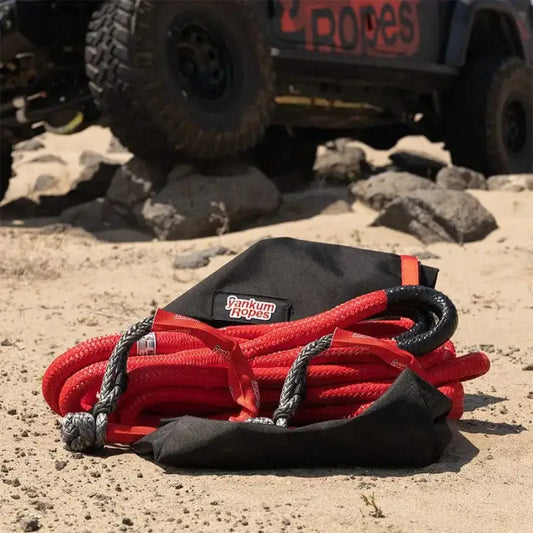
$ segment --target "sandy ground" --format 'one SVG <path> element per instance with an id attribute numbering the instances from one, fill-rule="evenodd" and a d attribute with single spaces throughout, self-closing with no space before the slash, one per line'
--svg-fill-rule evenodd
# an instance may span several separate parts
<path id="1" fill-rule="evenodd" d="M 81 230 L 63 230 L 31 221 L 2 223 L 0 230 L 0 474 L 0 531 L 19 531 L 35 517 L 44 531 L 240 531 L 424 531 L 515 532 L 530 531 L 533 523 L 533 372 L 522 369 L 533 362 L 533 193 L 474 192 L 475 196 L 494 213 L 500 228 L 483 241 L 462 246 L 438 243 L 425 248 L 415 238 L 383 228 L 367 227 L 376 214 L 357 203 L 353 213 L 318 217 L 211 238 L 178 242 L 129 242 L 136 234 L 113 235 L 114 242 L 107 242 Z M 184 471 L 167 471 L 131 453 L 111 450 L 101 457 L 74 455 L 62 449 L 58 439 L 58 419 L 44 403 L 40 391 L 42 374 L 54 357 L 85 338 L 118 331 L 174 298 L 229 260 L 225 257 L 215 258 L 208 267 L 197 270 L 173 270 L 174 254 L 219 243 L 240 252 L 253 240 L 266 236 L 288 236 L 405 253 L 431 253 L 439 256 L 424 261 L 441 269 L 438 287 L 452 297 L 460 312 L 460 325 L 455 338 L 460 352 L 482 348 L 491 356 L 492 368 L 488 375 L 466 384 L 466 413 L 456 427 L 455 437 L 439 463 L 421 470 L 345 469 L 314 469 L 240 473 Z M 104 131 L 96 130 L 55 147 L 64 160 L 62 181 L 77 173 L 77 159 L 80 149 L 103 151 L 107 143 Z M 20 160 L 9 196 L 16 197 L 30 183 L 29 165 Z M 375 508 L 363 499 L 372 497 L 384 516 L 377 519 Z M 58 141 L 49 137 L 46 149 Z M 421 148 L 419 139 L 407 141 Z M 444 155 L 437 146 L 432 152 Z"/>

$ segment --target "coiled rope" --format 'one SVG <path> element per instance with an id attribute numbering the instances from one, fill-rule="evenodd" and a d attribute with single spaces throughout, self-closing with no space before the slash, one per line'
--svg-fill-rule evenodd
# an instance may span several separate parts
<path id="1" fill-rule="evenodd" d="M 218 419 L 276 424 L 282 426 L 307 424 L 319 421 L 356 416 L 384 393 L 403 369 L 411 368 L 453 401 L 450 418 L 460 418 L 463 411 L 463 390 L 461 382 L 485 374 L 491 365 L 483 353 L 473 353 L 458 358 L 450 339 L 457 326 L 457 314 L 453 303 L 442 293 L 423 286 L 401 286 L 374 292 L 354 299 L 322 313 L 298 321 L 260 325 L 232 326 L 216 329 L 193 319 L 162 311 L 133 325 L 121 336 L 115 335 L 87 340 L 65 352 L 50 365 L 43 378 L 43 394 L 50 407 L 63 417 L 61 437 L 66 446 L 75 452 L 103 446 L 105 442 L 130 443 L 156 429 L 161 419 L 187 414 Z"/>

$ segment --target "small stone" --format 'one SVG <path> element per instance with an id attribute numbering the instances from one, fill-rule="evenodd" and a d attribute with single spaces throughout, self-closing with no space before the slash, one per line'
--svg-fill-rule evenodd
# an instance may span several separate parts
<path id="1" fill-rule="evenodd" d="M 66 467 L 67 463 L 66 461 L 61 460 L 57 460 L 55 463 L 55 468 L 57 471 L 61 471 L 62 470 Z"/>
<path id="2" fill-rule="evenodd" d="M 21 437 L 28 437 L 29 435 L 28 431 L 27 430 L 23 430 L 21 433 Z"/>
<path id="3" fill-rule="evenodd" d="M 133 522 L 130 518 L 126 517 L 125 516 L 122 520 L 122 524 L 126 525 L 127 526 L 133 526 Z"/>
<path id="4" fill-rule="evenodd" d="M 41 529 L 41 525 L 38 519 L 36 518 L 22 518 L 19 522 L 23 531 L 26 532 L 32 532 L 37 531 Z"/>
<path id="5" fill-rule="evenodd" d="M 173 267 L 176 269 L 194 269 L 201 268 L 209 264 L 209 258 L 205 257 L 198 253 L 195 253 L 187 255 L 179 256 L 181 255 L 176 256 L 173 262 Z"/>
<path id="6" fill-rule="evenodd" d="M 528 364 L 522 368 L 522 370 L 527 371 L 532 371 L 533 369 L 533 363 L 529 364 Z"/>
<path id="7" fill-rule="evenodd" d="M 17 414 L 17 410 L 14 408 L 12 408 L 7 411 L 8 415 L 15 415 Z"/>
<path id="8" fill-rule="evenodd" d="M 191 269 L 200 268 L 208 265 L 211 257 L 222 255 L 230 255 L 232 252 L 226 248 L 221 246 L 217 246 L 200 251 L 185 255 L 180 255 L 176 256 L 173 262 L 174 269 Z"/>

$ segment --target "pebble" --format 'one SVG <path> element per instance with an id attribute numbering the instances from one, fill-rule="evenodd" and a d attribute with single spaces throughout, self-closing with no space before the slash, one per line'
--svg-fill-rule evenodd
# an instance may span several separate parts
<path id="1" fill-rule="evenodd" d="M 64 461 L 56 460 L 55 464 L 55 468 L 57 471 L 61 471 L 62 470 L 66 467 L 67 463 L 68 462 Z"/>
<path id="2" fill-rule="evenodd" d="M 37 531 L 41 529 L 41 525 L 38 519 L 34 518 L 28 519 L 30 518 L 22 518 L 19 522 L 23 531 L 26 532 L 32 532 Z"/>

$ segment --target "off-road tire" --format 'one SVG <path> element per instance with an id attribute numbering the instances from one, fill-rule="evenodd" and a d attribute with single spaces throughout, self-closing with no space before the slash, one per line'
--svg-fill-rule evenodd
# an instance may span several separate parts
<path id="1" fill-rule="evenodd" d="M 466 65 L 462 73 L 452 88 L 445 102 L 444 113 L 446 147 L 450 151 L 454 164 L 471 168 L 482 172 L 487 176 L 498 174 L 527 173 L 533 171 L 533 75 L 521 59 L 513 57 L 484 57 L 473 61 Z M 505 115 L 508 105 L 518 102 L 523 112 L 525 124 L 524 132 L 516 149 L 511 150 L 505 140 L 504 127 Z"/>
<path id="2" fill-rule="evenodd" d="M 12 175 L 12 148 L 10 144 L 3 141 L 0 146 L 0 201 L 2 200 L 8 188 L 10 179 Z"/>
<path id="3" fill-rule="evenodd" d="M 192 0 L 172 1 L 114 0 L 105 3 L 92 15 L 86 40 L 86 68 L 92 94 L 116 137 L 131 151 L 146 159 L 175 156 L 176 152 L 192 158 L 217 158 L 235 154 L 253 146 L 260 138 L 269 122 L 274 103 L 274 77 L 270 50 L 261 28 L 250 9 L 241 1 L 225 1 L 222 10 L 219 2 L 212 0 L 199 2 Z M 208 21 L 223 37 L 232 56 L 234 76 L 231 83 L 231 94 L 224 94 L 224 100 L 206 108 L 187 96 L 177 84 L 172 72 L 167 40 L 170 25 L 173 21 L 196 16 Z"/>

